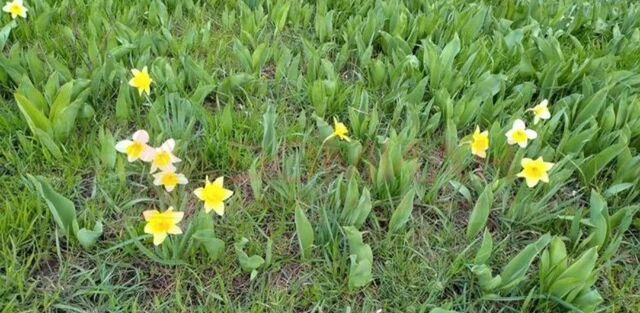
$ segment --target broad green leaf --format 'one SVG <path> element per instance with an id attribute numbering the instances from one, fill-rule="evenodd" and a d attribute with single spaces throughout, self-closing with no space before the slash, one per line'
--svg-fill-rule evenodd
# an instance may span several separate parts
<path id="1" fill-rule="evenodd" d="M 314 233 L 313 228 L 311 224 L 305 214 L 299 206 L 296 206 L 295 211 L 295 218 L 296 232 L 301 251 L 302 258 L 307 259 L 311 257 L 311 255 L 314 239 Z"/>
<path id="2" fill-rule="evenodd" d="M 74 229 L 74 224 L 77 225 L 76 216 L 76 208 L 72 201 L 63 196 L 55 191 L 44 177 L 27 175 L 36 189 L 47 205 L 54 218 L 55 221 L 62 231 L 67 236 L 72 236 Z"/>
<path id="3" fill-rule="evenodd" d="M 209 257 L 214 261 L 219 259 L 224 252 L 225 247 L 225 243 L 220 239 L 215 237 L 215 235 L 212 230 L 199 230 L 194 233 L 192 238 L 198 242 L 202 245 L 206 251 Z"/>
<path id="4" fill-rule="evenodd" d="M 361 227 L 365 222 L 372 209 L 371 196 L 369 190 L 365 187 L 363 190 L 360 198 L 357 205 L 357 215 L 354 215 L 355 219 L 352 224 L 356 227 Z"/>
<path id="5" fill-rule="evenodd" d="M 64 110 L 68 108 L 71 103 L 71 96 L 73 88 L 74 83 L 72 81 L 63 85 L 59 90 L 54 101 L 51 106 L 49 116 L 50 120 L 55 123 L 57 115 L 58 115 Z"/>
<path id="6" fill-rule="evenodd" d="M 18 25 L 16 20 L 12 20 L 0 29 L 0 50 L 4 51 L 5 45 L 10 35 L 13 28 L 17 27 L 17 25 Z"/>
<path id="7" fill-rule="evenodd" d="M 595 247 L 584 252 L 577 261 L 570 265 L 555 281 L 549 288 L 549 292 L 554 295 L 563 298 L 577 288 L 581 287 L 588 282 L 593 274 L 598 255 Z M 566 299 L 570 301 L 573 299 Z"/>
<path id="8" fill-rule="evenodd" d="M 77 230 L 76 235 L 79 242 L 85 249 L 87 249 L 94 245 L 103 233 L 103 226 L 101 222 L 97 222 L 92 230 L 87 230 L 89 229 L 84 228 Z M 78 228 L 77 224 L 73 227 Z"/>
<path id="9" fill-rule="evenodd" d="M 434 308 L 429 311 L 429 313 L 458 313 L 458 311 L 448 310 L 440 308 Z"/>
<path id="10" fill-rule="evenodd" d="M 351 290 L 366 286 L 373 278 L 372 274 L 373 256 L 371 248 L 368 244 L 363 244 L 362 233 L 352 226 L 342 227 L 346 234 L 349 243 L 350 251 L 350 263 L 348 283 Z"/>
<path id="11" fill-rule="evenodd" d="M 476 254 L 474 262 L 476 264 L 486 264 L 490 257 L 493 249 L 493 239 L 491 233 L 485 228 L 481 245 Z"/>
<path id="12" fill-rule="evenodd" d="M 123 123 L 127 121 L 131 114 L 130 94 L 131 86 L 123 83 L 120 86 L 116 100 L 115 109 L 115 115 L 118 121 Z"/>
<path id="13" fill-rule="evenodd" d="M 389 233 L 397 232 L 401 230 L 408 221 L 411 215 L 413 209 L 414 203 L 415 190 L 411 189 L 404 196 L 398 206 L 393 213 L 389 222 Z"/>
<path id="14" fill-rule="evenodd" d="M 608 226 L 608 211 L 607 204 L 603 197 L 599 193 L 594 190 L 592 190 L 590 201 L 590 218 L 589 220 L 593 226 L 592 227 L 590 236 L 585 241 L 586 247 L 596 247 L 602 248 L 607 238 Z"/>
<path id="15" fill-rule="evenodd" d="M 250 183 L 254 198 L 259 200 L 262 199 L 263 184 L 262 177 L 261 173 L 258 173 L 258 164 L 259 158 L 256 158 L 252 163 L 251 167 L 249 168 L 248 172 Z"/>
<path id="16" fill-rule="evenodd" d="M 474 265 L 470 270 L 478 277 L 478 282 L 482 290 L 486 291 L 490 291 L 495 289 L 499 287 L 502 282 L 502 279 L 500 275 L 492 276 L 491 268 L 484 264 Z"/>
<path id="17" fill-rule="evenodd" d="M 39 129 L 35 129 L 34 137 L 49 151 L 52 153 L 55 158 L 59 159 L 62 157 L 62 153 L 60 149 L 54 140 L 52 136 L 48 133 Z"/>
<path id="18" fill-rule="evenodd" d="M 508 290 L 518 285 L 521 281 L 525 279 L 526 274 L 534 259 L 547 245 L 550 241 L 552 237 L 548 234 L 545 234 L 535 242 L 528 245 L 504 267 L 500 275 L 502 278 L 502 283 L 500 287 L 503 290 Z"/>
<path id="19" fill-rule="evenodd" d="M 600 152 L 584 163 L 580 167 L 582 172 L 584 176 L 585 183 L 589 183 L 604 169 L 606 165 L 612 161 L 622 152 L 625 145 L 623 144 L 616 144 L 608 147 Z"/>
<path id="20" fill-rule="evenodd" d="M 45 97 L 33 84 L 26 74 L 22 79 L 22 80 L 18 89 L 16 92 L 26 97 L 38 110 L 44 114 L 49 111 L 49 105 Z"/>
<path id="21" fill-rule="evenodd" d="M 245 272 L 251 272 L 253 277 L 255 277 L 254 273 L 259 267 L 263 265 L 265 261 L 262 257 L 257 255 L 249 256 L 243 251 L 243 249 L 249 241 L 248 239 L 243 237 L 239 242 L 235 243 L 234 247 L 240 264 L 242 268 Z"/>
<path id="22" fill-rule="evenodd" d="M 51 119 L 52 124 L 54 133 L 54 138 L 61 141 L 67 139 L 71 133 L 75 125 L 76 120 L 79 112 L 84 105 L 85 104 L 77 100 L 67 106 L 57 113 L 55 119 Z"/>
<path id="23" fill-rule="evenodd" d="M 470 215 L 468 224 L 467 229 L 467 238 L 472 238 L 476 236 L 485 226 L 487 222 L 493 203 L 493 198 L 492 185 L 488 184 L 480 195 Z"/>
<path id="24" fill-rule="evenodd" d="M 27 122 L 31 130 L 35 134 L 37 129 L 38 129 L 48 134 L 52 135 L 52 126 L 48 118 L 31 103 L 27 98 L 17 92 L 14 96 L 17 102 L 19 108 L 23 116 Z"/>
<path id="25" fill-rule="evenodd" d="M 274 157 L 277 151 L 278 145 L 276 134 L 275 125 L 277 116 L 274 105 L 268 105 L 267 109 L 263 115 L 263 133 L 262 148 L 265 153 L 270 157 Z"/>

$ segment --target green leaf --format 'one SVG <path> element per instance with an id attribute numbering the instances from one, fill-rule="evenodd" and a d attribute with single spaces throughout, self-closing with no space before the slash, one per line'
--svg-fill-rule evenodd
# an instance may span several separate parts
<path id="1" fill-rule="evenodd" d="M 101 222 L 97 222 L 92 230 L 87 230 L 89 229 L 84 228 L 77 230 L 76 236 L 80 244 L 86 249 L 87 249 L 94 245 L 102 234 L 103 232 L 103 226 Z M 77 224 L 74 226 L 77 228 Z"/>
<path id="2" fill-rule="evenodd" d="M 122 123 L 126 122 L 129 118 L 131 114 L 130 95 L 130 91 L 131 87 L 128 84 L 122 83 L 119 89 L 118 94 L 116 101 L 115 115 L 117 120 Z"/>
<path id="3" fill-rule="evenodd" d="M 55 123 L 57 116 L 63 111 L 67 109 L 71 103 L 71 96 L 73 89 L 73 81 L 72 81 L 65 84 L 60 88 L 54 101 L 51 106 L 49 116 L 50 120 Z"/>
<path id="4" fill-rule="evenodd" d="M 36 189 L 47 205 L 54 218 L 55 221 L 66 236 L 70 236 L 73 231 L 73 227 L 76 222 L 76 208 L 72 201 L 63 196 L 55 191 L 44 177 L 27 175 Z"/>
<path id="5" fill-rule="evenodd" d="M 448 310 L 440 308 L 434 308 L 429 311 L 429 313 L 458 313 L 458 311 Z"/>
<path id="6" fill-rule="evenodd" d="M 48 133 L 39 129 L 35 129 L 34 137 L 49 151 L 52 153 L 55 158 L 59 159 L 62 157 L 62 153 L 51 135 Z"/>
<path id="7" fill-rule="evenodd" d="M 552 237 L 548 234 L 545 234 L 535 242 L 528 245 L 505 266 L 501 272 L 502 282 L 500 288 L 504 290 L 508 290 L 513 288 L 523 280 L 524 280 L 528 270 L 534 259 L 547 245 L 550 241 Z"/>
<path id="8" fill-rule="evenodd" d="M 361 227 L 365 222 L 372 209 L 371 196 L 369 190 L 365 187 L 363 190 L 357 206 L 355 219 L 352 224 L 356 227 Z"/>
<path id="9" fill-rule="evenodd" d="M 263 133 L 262 148 L 270 157 L 274 157 L 277 151 L 277 147 L 278 145 L 276 135 L 275 125 L 276 119 L 276 113 L 274 105 L 268 105 L 267 109 L 263 115 Z"/>
<path id="10" fill-rule="evenodd" d="M 404 196 L 396 209 L 393 213 L 389 223 L 389 233 L 397 232 L 403 228 L 408 221 L 413 209 L 414 203 L 415 189 L 410 189 Z"/>
<path id="11" fill-rule="evenodd" d="M 592 96 L 582 105 L 576 107 L 581 108 L 574 120 L 574 124 L 578 125 L 584 122 L 591 117 L 597 117 L 599 113 L 605 104 L 606 100 L 609 90 L 608 88 L 603 88 L 596 93 Z"/>
<path id="12" fill-rule="evenodd" d="M 22 79 L 18 88 L 17 93 L 25 96 L 39 111 L 43 113 L 43 114 L 49 110 L 49 105 L 45 97 L 33 84 L 26 74 Z"/>
<path id="13" fill-rule="evenodd" d="M 114 149 L 116 142 L 110 130 L 100 129 L 98 137 L 100 145 L 98 152 L 98 157 L 100 161 L 106 168 L 111 169 L 115 167 L 116 157 L 116 150 Z"/>
<path id="14" fill-rule="evenodd" d="M 299 206 L 296 206 L 295 211 L 295 220 L 296 232 L 301 251 L 302 258 L 307 259 L 311 256 L 311 252 L 314 240 L 314 233 L 313 228 L 311 224 L 305 214 Z"/>
<path id="15" fill-rule="evenodd" d="M 234 247 L 240 264 L 242 269 L 246 272 L 251 272 L 253 277 L 255 277 L 255 274 L 253 274 L 259 267 L 263 265 L 265 261 L 261 256 L 255 255 L 249 257 L 243 250 L 249 241 L 248 239 L 243 237 L 239 242 L 235 243 Z"/>
<path id="16" fill-rule="evenodd" d="M 27 98 L 17 92 L 14 96 L 17 102 L 19 108 L 21 112 L 32 132 L 32 133 L 36 134 L 36 130 L 40 130 L 52 136 L 52 127 L 50 122 L 45 115 L 34 106 Z"/>
<path id="17" fill-rule="evenodd" d="M 251 167 L 249 168 L 248 172 L 250 183 L 254 198 L 259 200 L 262 199 L 263 183 L 261 175 L 258 171 L 258 164 L 259 158 L 256 158 L 252 163 Z"/>
<path id="18" fill-rule="evenodd" d="M 502 279 L 500 275 L 492 276 L 491 268 L 484 264 L 474 265 L 470 270 L 478 277 L 478 282 L 482 290 L 486 291 L 490 291 L 495 289 L 499 287 L 502 282 Z"/>
<path id="19" fill-rule="evenodd" d="M 12 20 L 3 27 L 0 30 L 0 50 L 4 51 L 5 45 L 10 35 L 13 28 L 17 27 L 17 23 L 16 20 Z"/>
<path id="20" fill-rule="evenodd" d="M 488 184 L 480 195 L 470 215 L 467 230 L 467 238 L 472 238 L 478 234 L 485 226 L 487 222 L 493 203 L 493 198 L 492 185 Z"/>
<path id="21" fill-rule="evenodd" d="M 578 288 L 581 289 L 590 279 L 594 275 L 593 271 L 598 257 L 597 250 L 595 247 L 584 252 L 579 259 L 567 268 L 555 281 L 549 288 L 549 292 L 557 297 L 564 298 Z M 565 299 L 570 301 L 573 299 Z"/>
<path id="22" fill-rule="evenodd" d="M 474 262 L 476 264 L 486 264 L 490 257 L 492 252 L 493 246 L 493 239 L 491 233 L 485 228 L 481 245 L 476 254 Z"/>
<path id="23" fill-rule="evenodd" d="M 373 256 L 371 248 L 368 244 L 363 243 L 362 233 L 352 226 L 346 226 L 348 227 L 343 227 L 349 243 L 350 251 L 350 263 L 348 283 L 351 290 L 352 290 L 366 286 L 373 278 L 372 274 Z"/>
<path id="24" fill-rule="evenodd" d="M 199 230 L 194 233 L 192 238 L 201 244 L 206 251 L 209 257 L 214 261 L 219 259 L 224 252 L 225 247 L 225 243 L 220 239 L 215 237 L 213 230 Z"/>
<path id="25" fill-rule="evenodd" d="M 624 144 L 618 144 L 610 146 L 603 150 L 581 165 L 580 167 L 583 174 L 585 183 L 590 183 L 605 167 L 609 163 L 615 159 L 623 150 L 626 145 Z"/>
<path id="26" fill-rule="evenodd" d="M 593 226 L 589 237 L 584 242 L 587 248 L 596 247 L 602 248 L 607 238 L 608 226 L 608 211 L 607 204 L 603 197 L 599 193 L 594 190 L 592 190 L 590 201 L 590 218 L 589 220 Z"/>

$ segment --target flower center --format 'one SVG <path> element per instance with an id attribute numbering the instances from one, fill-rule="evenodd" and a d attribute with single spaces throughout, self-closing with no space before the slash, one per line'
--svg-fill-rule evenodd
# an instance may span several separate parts
<path id="1" fill-rule="evenodd" d="M 516 130 L 513 134 L 513 140 L 518 143 L 525 142 L 528 138 L 526 133 L 525 130 L 519 129 L 520 130 Z"/>
<path id="2" fill-rule="evenodd" d="M 20 4 L 16 3 L 12 3 L 9 9 L 11 13 L 17 15 L 21 15 L 23 12 L 23 8 Z"/>
<path id="3" fill-rule="evenodd" d="M 141 156 L 144 149 L 144 145 L 142 143 L 138 142 L 133 142 L 127 149 L 127 155 L 133 158 L 138 158 Z"/>
<path id="4" fill-rule="evenodd" d="M 534 110 L 535 115 L 540 116 L 544 114 L 545 110 L 545 108 L 543 107 L 535 107 Z"/>
<path id="5" fill-rule="evenodd" d="M 204 193 L 204 197 L 207 202 L 218 202 L 222 201 L 223 195 L 222 188 L 212 185 L 208 185 L 210 186 L 205 187 Z"/>
<path id="6" fill-rule="evenodd" d="M 543 175 L 543 171 L 542 170 L 539 166 L 535 165 L 532 165 L 528 167 L 526 171 L 527 176 L 531 177 L 532 178 L 539 178 Z"/>
<path id="7" fill-rule="evenodd" d="M 165 151 L 166 152 L 159 152 L 156 156 L 154 161 L 157 167 L 162 168 L 164 168 L 170 165 L 171 161 L 171 157 L 169 153 Z"/>
<path id="8" fill-rule="evenodd" d="M 169 231 L 175 223 L 174 224 L 173 220 L 171 216 L 163 215 L 162 213 L 156 216 L 155 216 L 153 220 L 149 222 L 152 224 L 153 231 L 157 233 L 165 233 Z"/>
<path id="9" fill-rule="evenodd" d="M 162 179 L 162 184 L 168 186 L 174 186 L 178 184 L 178 177 L 176 174 L 172 173 L 168 173 L 164 175 Z"/>
<path id="10" fill-rule="evenodd" d="M 483 150 L 487 148 L 488 148 L 488 142 L 487 138 L 481 137 L 479 137 L 474 139 L 473 144 L 474 148 L 478 150 Z"/>
<path id="11" fill-rule="evenodd" d="M 143 73 L 141 73 L 134 78 L 135 84 L 140 87 L 145 87 L 150 85 L 150 77 L 147 75 Z"/>

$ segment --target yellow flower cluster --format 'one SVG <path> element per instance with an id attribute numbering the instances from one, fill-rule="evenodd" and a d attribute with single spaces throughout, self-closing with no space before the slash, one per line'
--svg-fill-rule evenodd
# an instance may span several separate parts
<path id="1" fill-rule="evenodd" d="M 144 130 L 138 130 L 128 139 L 120 141 L 115 145 L 115 149 L 120 152 L 126 154 L 129 162 L 140 160 L 150 164 L 150 172 L 154 178 L 153 184 L 157 186 L 163 186 L 167 192 L 171 192 L 179 185 L 185 185 L 189 182 L 184 174 L 176 172 L 175 164 L 181 162 L 181 159 L 174 155 L 175 139 L 168 139 L 160 147 L 150 147 L 149 142 L 149 134 Z M 183 233 L 178 224 L 183 218 L 183 212 L 175 211 L 171 205 L 166 211 L 148 210 L 142 213 L 147 223 L 144 228 L 144 232 L 153 236 L 153 242 L 156 246 L 161 244 L 169 234 L 177 235 Z M 193 193 L 204 202 L 204 208 L 207 213 L 213 210 L 221 217 L 224 213 L 224 201 L 233 195 L 233 191 L 223 188 L 223 177 L 219 177 L 212 182 L 206 177 L 204 187 L 196 188 Z M 150 86 L 153 81 L 150 76 L 146 66 L 141 70 L 131 70 L 134 76 L 128 84 L 138 89 L 140 96 L 144 93 L 150 95 Z"/>
<path id="2" fill-rule="evenodd" d="M 544 162 L 543 158 L 539 157 L 538 159 L 534 160 L 527 158 L 523 158 L 521 162 L 523 170 L 516 176 L 524 178 L 529 187 L 534 187 L 541 181 L 547 183 L 549 180 L 548 172 L 553 167 L 554 163 Z M 511 129 L 506 132 L 507 142 L 510 146 L 516 144 L 522 148 L 526 148 L 530 139 L 531 140 L 537 139 L 538 135 L 536 131 L 527 128 L 525 122 L 520 119 L 516 119 L 513 124 Z M 489 148 L 489 134 L 487 130 L 481 132 L 477 126 L 470 142 L 471 149 L 471 153 L 481 158 L 486 158 L 486 152 Z M 551 116 L 548 106 L 548 100 L 545 99 L 533 108 L 526 110 L 534 113 L 534 124 L 536 124 L 541 120 L 548 120 Z"/>

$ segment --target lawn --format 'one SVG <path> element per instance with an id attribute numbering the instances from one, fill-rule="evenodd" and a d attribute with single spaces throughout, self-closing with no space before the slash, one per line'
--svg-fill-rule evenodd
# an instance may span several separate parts
<path id="1" fill-rule="evenodd" d="M 10 0 L 0 14 L 0 312 L 515 312 L 640 312 L 640 43 L 640 5 L 631 1 L 315 0 L 135 0 Z"/>

